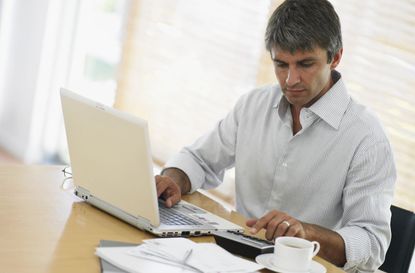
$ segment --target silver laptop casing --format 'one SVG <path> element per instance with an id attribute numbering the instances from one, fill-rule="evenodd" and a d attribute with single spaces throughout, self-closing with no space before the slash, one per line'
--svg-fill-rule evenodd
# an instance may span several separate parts
<path id="1" fill-rule="evenodd" d="M 201 225 L 177 226 L 160 224 L 159 207 L 154 178 L 147 121 L 86 98 L 66 89 L 61 88 L 61 99 L 70 158 L 74 182 L 76 186 L 75 194 L 94 206 L 134 226 L 160 236 L 194 236 L 208 234 L 217 230 L 226 230 L 243 231 L 243 228 L 184 201 L 180 202 L 174 209 L 190 212 L 191 217 L 206 224 Z"/>

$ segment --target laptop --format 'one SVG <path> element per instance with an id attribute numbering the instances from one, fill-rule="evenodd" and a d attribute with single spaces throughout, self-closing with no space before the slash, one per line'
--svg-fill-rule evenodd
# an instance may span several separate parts
<path id="1" fill-rule="evenodd" d="M 140 229 L 145 230 L 161 237 L 188 236 L 196 236 L 210 234 L 215 231 L 232 231 L 243 232 L 243 228 L 203 209 L 182 200 L 172 208 L 166 208 L 161 200 L 157 196 L 150 145 L 147 121 L 129 114 L 101 104 L 62 87 L 60 93 L 70 159 L 76 195 L 92 205 Z"/>

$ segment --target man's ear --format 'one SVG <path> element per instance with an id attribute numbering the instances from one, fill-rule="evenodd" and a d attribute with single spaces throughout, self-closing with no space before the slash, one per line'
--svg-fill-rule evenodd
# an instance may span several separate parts
<path id="1" fill-rule="evenodd" d="M 330 66 L 331 70 L 333 70 L 337 67 L 340 62 L 342 56 L 343 50 L 343 48 L 341 48 L 333 57 L 333 59 Z"/>

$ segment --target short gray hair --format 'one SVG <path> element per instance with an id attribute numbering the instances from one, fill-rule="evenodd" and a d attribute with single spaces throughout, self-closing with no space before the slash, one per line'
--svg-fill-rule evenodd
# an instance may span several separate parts
<path id="1" fill-rule="evenodd" d="M 331 3 L 326 0 L 286 0 L 274 11 L 268 22 L 265 37 L 266 48 L 269 52 L 275 46 L 285 51 L 289 51 L 293 53 L 298 50 L 307 51 L 311 50 L 317 46 L 327 50 L 328 64 L 332 60 L 334 56 L 342 47 L 342 41 L 341 28 L 339 18 Z"/>

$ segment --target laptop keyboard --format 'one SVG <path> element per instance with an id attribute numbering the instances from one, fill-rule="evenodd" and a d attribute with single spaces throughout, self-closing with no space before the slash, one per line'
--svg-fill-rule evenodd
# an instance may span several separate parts
<path id="1" fill-rule="evenodd" d="M 202 225 L 202 223 L 198 222 L 195 220 L 183 214 L 179 213 L 173 209 L 171 209 L 160 206 L 159 209 L 160 215 L 160 219 L 163 224 L 170 225 Z"/>

